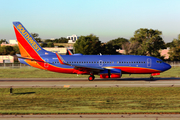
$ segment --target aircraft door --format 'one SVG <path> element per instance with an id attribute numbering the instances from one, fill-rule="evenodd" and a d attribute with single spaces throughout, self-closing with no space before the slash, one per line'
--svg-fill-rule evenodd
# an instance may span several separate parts
<path id="1" fill-rule="evenodd" d="M 99 66 L 103 66 L 103 60 L 99 60 Z"/>
<path id="2" fill-rule="evenodd" d="M 151 59 L 149 57 L 147 60 L 147 67 L 151 67 Z"/>
<path id="3" fill-rule="evenodd" d="M 49 64 L 49 59 L 47 58 L 43 59 L 45 60 L 44 65 L 45 68 L 48 68 L 49 66 L 48 62 Z"/>

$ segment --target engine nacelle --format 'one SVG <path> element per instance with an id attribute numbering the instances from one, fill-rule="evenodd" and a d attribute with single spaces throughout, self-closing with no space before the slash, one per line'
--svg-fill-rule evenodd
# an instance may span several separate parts
<path id="1" fill-rule="evenodd" d="M 119 69 L 107 69 L 100 72 L 100 78 L 120 78 L 121 76 L 121 70 Z"/>

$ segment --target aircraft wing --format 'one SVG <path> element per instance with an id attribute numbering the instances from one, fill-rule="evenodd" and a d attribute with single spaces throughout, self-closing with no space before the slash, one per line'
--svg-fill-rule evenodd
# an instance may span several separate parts
<path id="1" fill-rule="evenodd" d="M 68 63 L 64 60 L 60 54 L 56 53 L 56 55 L 58 59 L 60 64 L 66 64 L 64 65 L 74 66 L 76 68 L 86 68 L 96 70 L 104 70 L 105 68 L 94 66 L 90 65 L 86 65 L 78 64 L 79 63 L 75 64 L 72 64 Z"/>
<path id="2" fill-rule="evenodd" d="M 92 66 L 78 64 L 69 64 L 67 65 L 75 66 L 75 68 L 87 68 L 97 70 L 104 70 L 105 68 L 94 66 L 90 65 Z"/>

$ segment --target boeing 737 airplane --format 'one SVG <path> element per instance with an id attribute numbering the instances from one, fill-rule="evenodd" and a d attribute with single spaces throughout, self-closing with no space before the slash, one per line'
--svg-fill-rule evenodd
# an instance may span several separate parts
<path id="1" fill-rule="evenodd" d="M 62 73 L 77 74 L 89 74 L 88 80 L 92 82 L 95 78 L 94 74 L 95 75 L 100 75 L 100 78 L 119 78 L 124 74 L 151 74 L 151 79 L 153 79 L 152 75 L 153 76 L 161 74 L 160 73 L 165 71 L 171 68 L 170 64 L 165 63 L 160 59 L 153 57 L 149 56 L 129 55 L 90 55 L 72 54 L 69 50 L 69 55 L 62 55 L 48 51 L 44 50 L 36 41 L 20 22 L 13 22 L 13 25 L 18 43 L 18 44 L 20 51 L 20 57 L 18 58 L 21 63 L 26 64 L 30 66 L 45 70 Z"/>

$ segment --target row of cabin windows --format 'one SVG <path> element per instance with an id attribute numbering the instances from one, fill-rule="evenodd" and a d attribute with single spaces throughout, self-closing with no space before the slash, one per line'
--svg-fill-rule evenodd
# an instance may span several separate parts
<path id="1" fill-rule="evenodd" d="M 58 62 L 54 61 L 56 62 L 53 61 L 52 63 L 60 63 L 57 61 Z"/>
<path id="2" fill-rule="evenodd" d="M 139 61 L 140 62 L 136 61 L 137 62 L 133 61 L 135 62 L 132 61 L 128 62 L 130 61 L 124 62 L 126 61 L 122 62 L 120 61 L 116 63 L 121 63 L 119 64 L 124 63 L 146 63 L 142 61 L 141 62 Z"/>
<path id="3" fill-rule="evenodd" d="M 128 62 L 122 61 L 118 61 L 116 62 L 120 64 L 123 63 L 146 63 L 142 61 L 141 62 L 135 61 L 137 62 L 133 61 L 135 62 L 131 61 L 132 62 L 126 61 Z M 100 63 L 98 62 L 66 62 L 69 63 Z M 100 62 L 101 63 L 106 63 L 104 64 L 109 63 L 115 63 L 113 62 L 102 62 L 104 61 Z M 164 61 L 155 61 L 158 63 L 162 63 Z M 54 61 L 56 62 L 51 62 L 54 63 L 60 63 L 57 61 L 58 62 Z"/>
<path id="4" fill-rule="evenodd" d="M 113 62 L 102 62 L 104 61 L 97 62 L 93 61 L 95 62 L 89 62 L 91 61 L 87 62 L 83 61 L 85 62 L 66 62 L 69 63 L 115 63 Z"/>
<path id="5" fill-rule="evenodd" d="M 106 63 L 104 64 L 108 63 L 106 64 L 111 63 L 115 63 L 113 61 L 111 62 L 101 61 L 103 62 L 99 61 L 101 62 L 92 62 L 88 61 L 90 62 L 66 62 L 69 63 Z M 126 61 L 128 62 L 123 61 L 123 62 L 120 61 L 116 62 L 120 64 L 123 63 L 121 64 L 126 63 L 146 63 L 142 61 L 140 62 L 132 62 Z"/>
<path id="6" fill-rule="evenodd" d="M 86 61 L 82 62 L 81 61 L 79 62 L 74 61 L 76 62 L 71 61 L 73 62 L 66 62 L 71 64 L 72 63 L 76 63 L 74 64 L 79 63 L 92 63 L 90 64 L 95 63 L 104 63 L 104 64 L 108 63 L 106 64 L 111 63 L 115 63 L 112 61 L 113 62 L 107 61 L 108 62 L 104 61 L 96 62 L 92 62 L 88 61 L 90 62 L 84 62 Z M 142 62 L 135 61 L 137 62 L 132 62 L 126 61 L 128 62 L 122 61 L 123 62 L 119 61 L 116 63 L 122 64 L 120 63 L 124 64 L 123 63 L 125 64 L 128 63 L 126 64 L 131 63 L 142 63 L 142 64 L 146 62 L 140 61 Z M 58 62 L 52 62 L 55 63 L 60 63 Z"/>

